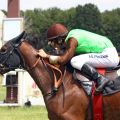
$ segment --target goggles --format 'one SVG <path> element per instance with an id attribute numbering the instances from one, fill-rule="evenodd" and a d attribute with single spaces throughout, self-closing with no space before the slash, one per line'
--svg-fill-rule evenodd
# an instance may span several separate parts
<path id="1" fill-rule="evenodd" d="M 50 42 L 53 42 L 58 44 L 62 44 L 64 41 L 66 37 L 68 32 L 66 32 L 62 34 L 54 37 L 48 38 L 49 43 Z"/>

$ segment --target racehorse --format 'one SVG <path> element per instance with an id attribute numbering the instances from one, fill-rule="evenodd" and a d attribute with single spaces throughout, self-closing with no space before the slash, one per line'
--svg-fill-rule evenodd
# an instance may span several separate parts
<path id="1" fill-rule="evenodd" d="M 34 80 L 41 91 L 42 92 L 47 111 L 48 111 L 48 118 L 51 120 L 90 120 L 93 118 L 91 117 L 87 117 L 93 113 L 89 112 L 88 114 L 89 109 L 90 111 L 90 98 L 86 93 L 79 83 L 75 81 L 73 75 L 69 69 L 63 69 L 64 73 L 63 71 L 62 83 L 57 92 L 52 92 L 54 85 L 54 75 L 51 67 L 45 61 L 45 60 L 37 56 L 38 51 L 29 44 L 24 37 L 25 33 L 24 31 L 20 36 L 9 41 L 3 45 L 0 51 L 0 74 L 3 74 L 9 71 L 14 70 L 17 68 L 21 68 L 27 70 Z M 112 95 L 106 96 L 103 97 L 103 114 L 104 120 L 120 120 L 120 92 L 119 92 Z"/>

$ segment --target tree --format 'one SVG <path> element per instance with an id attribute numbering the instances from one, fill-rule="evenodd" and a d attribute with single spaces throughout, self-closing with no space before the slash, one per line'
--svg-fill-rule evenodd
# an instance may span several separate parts
<path id="1" fill-rule="evenodd" d="M 106 11 L 102 14 L 102 18 L 104 31 L 105 33 L 104 34 L 110 38 L 115 46 L 116 46 L 117 49 L 120 53 L 120 9 L 116 9 L 111 11 Z"/>
<path id="2" fill-rule="evenodd" d="M 76 21 L 76 28 L 86 29 L 86 30 L 97 33 L 101 33 L 102 31 L 102 25 L 101 14 L 96 6 L 92 4 L 87 4 L 84 6 L 80 6 L 80 4 L 77 8 L 76 6 L 76 17 L 75 15 Z"/>

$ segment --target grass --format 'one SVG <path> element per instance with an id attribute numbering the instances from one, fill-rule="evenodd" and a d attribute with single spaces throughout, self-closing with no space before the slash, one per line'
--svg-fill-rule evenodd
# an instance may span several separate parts
<path id="1" fill-rule="evenodd" d="M 46 108 L 43 106 L 34 106 L 30 107 L 0 107 L 0 119 L 3 120 L 49 120 L 47 114 Z"/>

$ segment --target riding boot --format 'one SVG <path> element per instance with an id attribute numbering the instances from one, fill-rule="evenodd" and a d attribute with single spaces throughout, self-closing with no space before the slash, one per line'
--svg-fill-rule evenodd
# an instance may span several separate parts
<path id="1" fill-rule="evenodd" d="M 98 92 L 102 91 L 104 87 L 109 81 L 108 79 L 104 77 L 95 70 L 97 69 L 95 69 L 89 65 L 88 64 L 84 64 L 82 68 L 81 67 L 81 71 L 84 75 L 88 75 L 86 77 L 91 80 L 95 81 L 97 85 L 96 93 L 97 92 Z"/>

